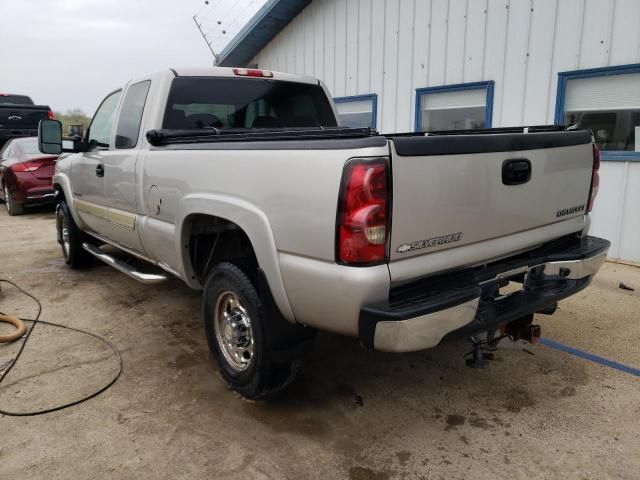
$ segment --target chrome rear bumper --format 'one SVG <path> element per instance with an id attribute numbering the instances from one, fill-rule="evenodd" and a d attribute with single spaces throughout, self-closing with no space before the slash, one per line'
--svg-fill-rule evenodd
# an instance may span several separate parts
<path id="1" fill-rule="evenodd" d="M 364 345 L 385 352 L 405 352 L 421 350 L 436 346 L 446 337 L 454 334 L 469 335 L 475 332 L 493 328 L 542 309 L 585 288 L 604 262 L 610 243 L 605 240 L 589 237 L 585 237 L 570 244 L 558 247 L 543 247 L 538 254 L 534 252 L 478 269 L 465 270 L 462 275 L 449 274 L 423 282 L 390 295 L 389 301 L 363 308 L 360 317 L 360 338 Z M 486 292 L 497 291 L 498 282 L 512 278 L 520 279 L 523 284 L 523 290 L 502 296 L 487 296 Z"/>

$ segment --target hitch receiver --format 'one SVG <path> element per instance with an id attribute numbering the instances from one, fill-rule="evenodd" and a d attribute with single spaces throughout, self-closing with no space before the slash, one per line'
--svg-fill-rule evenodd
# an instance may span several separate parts
<path id="1" fill-rule="evenodd" d="M 510 322 L 503 327 L 503 332 L 514 340 L 514 341 L 521 340 L 521 339 L 533 344 L 537 343 L 541 335 L 541 329 L 540 325 L 532 324 L 533 318 L 533 314 L 529 314 L 529 315 Z"/>

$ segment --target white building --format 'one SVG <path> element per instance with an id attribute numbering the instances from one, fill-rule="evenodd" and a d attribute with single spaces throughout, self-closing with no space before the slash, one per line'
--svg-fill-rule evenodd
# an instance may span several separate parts
<path id="1" fill-rule="evenodd" d="M 505 126 L 580 123 L 594 131 L 602 151 L 601 186 L 593 217 L 591 233 L 612 240 L 610 257 L 640 263 L 640 199 L 640 0 L 269 0 L 221 54 L 220 65 L 252 66 L 313 76 L 324 81 L 337 100 L 343 124 L 375 126 L 381 133 Z"/>

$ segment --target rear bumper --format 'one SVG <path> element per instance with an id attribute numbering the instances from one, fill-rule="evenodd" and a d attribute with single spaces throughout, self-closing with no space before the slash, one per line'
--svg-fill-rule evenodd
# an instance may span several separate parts
<path id="1" fill-rule="evenodd" d="M 14 178 L 8 181 L 9 186 L 13 194 L 12 197 L 15 202 L 30 204 L 37 204 L 53 202 L 55 193 L 51 179 L 45 178 L 37 178 L 32 173 L 26 172 L 18 172 L 14 174 Z"/>
<path id="2" fill-rule="evenodd" d="M 566 238 L 520 255 L 479 267 L 432 277 L 394 289 L 390 293 L 388 300 L 366 306 L 361 309 L 359 321 L 359 336 L 365 346 L 386 352 L 405 352 L 425 349 L 436 346 L 446 337 L 471 335 L 476 332 L 494 328 L 539 310 L 576 293 L 587 286 L 604 261 L 610 244 L 607 240 L 587 236 L 582 238 Z M 507 279 L 523 282 L 523 290 L 496 298 L 498 284 Z"/>

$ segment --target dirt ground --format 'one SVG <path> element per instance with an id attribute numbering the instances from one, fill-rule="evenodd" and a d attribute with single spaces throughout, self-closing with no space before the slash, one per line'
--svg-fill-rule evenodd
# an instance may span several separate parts
<path id="1" fill-rule="evenodd" d="M 640 378 L 539 345 L 503 344 L 488 370 L 467 370 L 462 359 L 469 346 L 461 341 L 416 354 L 396 355 L 364 351 L 355 339 L 320 334 L 315 351 L 306 359 L 298 380 L 280 398 L 266 403 L 247 403 L 226 389 L 210 362 L 200 320 L 200 296 L 175 279 L 160 286 L 143 286 L 102 264 L 82 272 L 67 269 L 54 238 L 53 210 L 40 208 L 21 217 L 11 217 L 0 211 L 0 277 L 15 281 L 42 300 L 44 319 L 84 328 L 111 339 L 122 353 L 124 372 L 115 385 L 101 395 L 76 407 L 43 416 L 18 418 L 0 415 L 0 479 L 170 478 L 175 479 L 334 479 L 367 480 L 402 479 L 640 479 Z M 110 352 L 97 339 L 40 324 L 35 331 L 21 360 L 0 389 L 0 407 L 12 410 L 35 410 L 78 398 L 105 384 L 117 366 Z M 544 336 L 639 369 L 640 269 L 608 262 L 590 288 L 563 302 L 554 317 L 538 316 Z M 34 315 L 33 305 L 8 286 L 2 285 L 0 311 L 26 316 Z M 0 345 L 0 369 L 9 362 L 18 345 Z M 619 289 L 621 280 L 636 291 Z"/>

